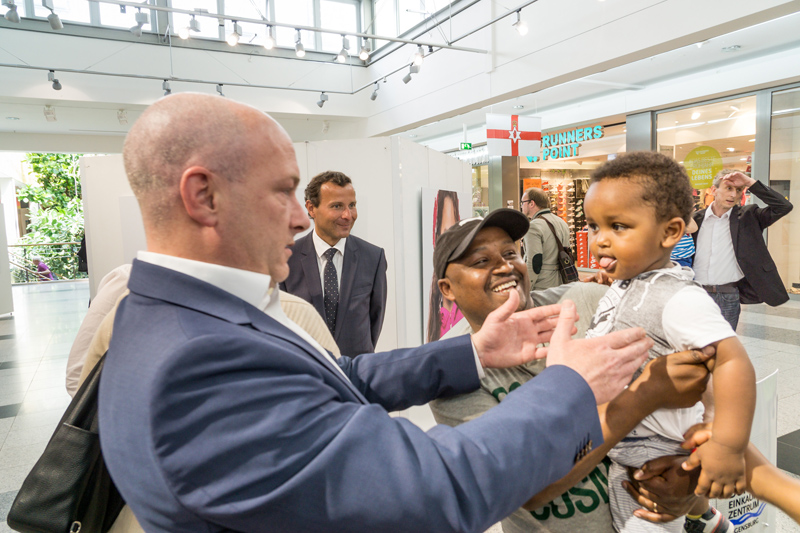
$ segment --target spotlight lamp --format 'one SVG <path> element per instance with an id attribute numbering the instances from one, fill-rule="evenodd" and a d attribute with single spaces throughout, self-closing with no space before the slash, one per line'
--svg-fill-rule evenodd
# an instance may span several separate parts
<path id="1" fill-rule="evenodd" d="M 375 82 L 374 89 L 370 97 L 370 98 L 373 102 L 378 96 L 378 92 L 380 88 L 380 86 L 379 82 Z"/>
<path id="2" fill-rule="evenodd" d="M 165 79 L 162 84 L 162 90 L 164 90 L 164 96 L 169 96 L 172 92 L 169 82 Z"/>
<path id="3" fill-rule="evenodd" d="M 196 33 L 200 31 L 199 20 L 198 22 L 193 14 L 188 25 L 178 30 L 178 36 L 182 39 L 186 39 L 190 38 L 192 32 Z"/>
<path id="4" fill-rule="evenodd" d="M 19 23 L 20 21 L 19 13 L 17 11 L 17 7 L 14 0 L 2 0 L 2 5 L 8 8 L 8 10 L 3 17 L 9 22 L 15 23 Z"/>
<path id="5" fill-rule="evenodd" d="M 521 10 L 516 11 L 516 21 L 512 25 L 517 31 L 521 36 L 525 36 L 528 32 L 528 26 L 526 22 L 521 19 Z"/>
<path id="6" fill-rule="evenodd" d="M 53 11 L 47 18 L 50 25 L 53 30 L 59 30 L 63 29 L 63 24 L 58 15 Z"/>
<path id="7" fill-rule="evenodd" d="M 230 34 L 227 36 L 226 41 L 230 46 L 236 46 L 238 43 L 242 34 L 242 30 L 240 25 L 235 21 L 233 21 L 233 28 Z"/>
<path id="8" fill-rule="evenodd" d="M 296 33 L 295 46 L 296 56 L 301 58 L 305 56 L 305 51 L 304 47 L 302 43 L 300 30 L 297 28 Z"/>
<path id="9" fill-rule="evenodd" d="M 329 100 L 329 96 L 324 92 L 322 92 L 320 96 L 320 100 L 317 102 L 317 106 L 321 108 L 323 107 L 325 103 Z"/>
<path id="10" fill-rule="evenodd" d="M 349 48 L 349 42 L 344 34 L 342 37 L 342 48 L 338 55 L 336 56 L 335 60 L 340 63 L 344 63 L 346 61 L 349 54 L 348 52 Z"/>
<path id="11" fill-rule="evenodd" d="M 269 50 L 273 49 L 276 43 L 274 35 L 274 28 L 268 25 L 266 28 L 267 34 L 263 45 L 265 49 Z"/>
<path id="12" fill-rule="evenodd" d="M 60 84 L 59 80 L 55 78 L 55 73 L 52 69 L 48 73 L 48 81 L 53 83 L 52 84 L 52 88 L 57 91 L 62 89 L 62 85 Z"/>
<path id="13" fill-rule="evenodd" d="M 421 69 L 420 65 L 412 64 L 409 69 L 410 74 L 415 74 L 419 73 Z"/>
<path id="14" fill-rule="evenodd" d="M 51 29 L 55 30 L 59 30 L 63 29 L 63 24 L 59 16 L 55 13 L 54 9 L 53 0 L 42 0 L 42 6 L 48 9 L 51 13 L 47 17 L 48 22 L 50 23 Z"/>
<path id="15" fill-rule="evenodd" d="M 371 49 L 367 39 L 363 39 L 363 43 L 359 53 L 359 58 L 363 61 L 368 61 L 371 51 Z"/>
<path id="16" fill-rule="evenodd" d="M 141 9 L 137 8 L 138 10 L 135 16 L 136 25 L 130 28 L 130 31 L 137 37 L 141 37 L 142 33 L 143 26 L 148 23 L 149 19 L 147 13 L 142 13 Z"/>
<path id="17" fill-rule="evenodd" d="M 402 78 L 402 81 L 405 83 L 403 84 L 408 84 L 412 79 L 412 70 L 410 69 L 408 73 Z"/>
<path id="18" fill-rule="evenodd" d="M 219 94 L 220 96 L 225 97 L 222 90 L 223 86 L 223 84 L 217 84 L 216 86 L 216 90 Z"/>
<path id="19" fill-rule="evenodd" d="M 414 65 L 418 66 L 422 65 L 422 64 L 424 60 L 424 50 L 422 46 L 418 45 L 417 51 L 414 55 L 414 59 L 413 60 Z"/>

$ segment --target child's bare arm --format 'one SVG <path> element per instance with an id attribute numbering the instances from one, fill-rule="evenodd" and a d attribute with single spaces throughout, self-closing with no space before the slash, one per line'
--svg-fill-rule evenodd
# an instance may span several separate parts
<path id="1" fill-rule="evenodd" d="M 629 433 L 644 418 L 657 409 L 687 407 L 694 405 L 705 387 L 707 371 L 704 366 L 714 353 L 708 348 L 705 353 L 693 350 L 669 355 L 649 362 L 640 376 L 628 387 L 609 403 L 597 406 L 603 430 L 604 442 L 577 463 L 565 477 L 547 487 L 528 501 L 524 506 L 527 510 L 534 510 L 550 502 L 574 486 L 589 473 L 606 455 L 610 449 Z"/>
<path id="2" fill-rule="evenodd" d="M 713 436 L 708 442 L 696 450 L 686 463 L 689 468 L 702 464 L 702 470 L 696 491 L 697 495 L 706 495 L 710 497 L 729 497 L 734 494 L 740 494 L 745 488 L 745 474 L 744 455 L 749 439 L 755 404 L 755 372 L 744 349 L 737 337 L 731 337 L 716 343 L 717 354 L 716 361 L 710 366 L 715 384 L 714 405 L 715 411 Z"/>
<path id="3" fill-rule="evenodd" d="M 747 481 L 747 490 L 755 496 L 776 506 L 792 518 L 796 522 L 800 524 L 800 481 L 788 476 L 778 468 L 770 463 L 752 443 L 750 443 L 745 454 Z M 699 446 L 708 441 L 712 433 L 709 429 L 696 426 L 688 430 L 684 445 L 689 448 Z"/>

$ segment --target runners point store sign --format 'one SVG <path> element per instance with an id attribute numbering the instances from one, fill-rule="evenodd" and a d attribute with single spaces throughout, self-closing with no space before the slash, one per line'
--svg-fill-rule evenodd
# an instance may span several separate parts
<path id="1" fill-rule="evenodd" d="M 528 157 L 529 162 L 534 162 L 551 160 L 574 157 L 578 157 L 581 143 L 586 141 L 603 138 L 604 134 L 604 127 L 599 125 L 591 127 L 582 127 L 551 134 L 542 135 L 541 142 L 541 157 Z"/>

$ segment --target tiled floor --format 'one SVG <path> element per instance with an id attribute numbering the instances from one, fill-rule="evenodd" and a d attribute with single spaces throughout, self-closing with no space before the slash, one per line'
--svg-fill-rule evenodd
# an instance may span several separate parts
<path id="1" fill-rule="evenodd" d="M 66 360 L 72 341 L 85 314 L 88 300 L 88 283 L 84 281 L 13 287 L 15 310 L 13 316 L 0 316 L 0 533 L 11 531 L 5 523 L 6 514 L 21 483 L 39 456 L 69 401 L 64 386 Z M 759 378 L 779 369 L 778 436 L 800 430 L 800 301 L 791 301 L 777 309 L 761 305 L 745 307 L 738 330 L 752 360 Z M 800 533 L 800 528 L 779 512 L 778 531 L 782 533 Z"/>
<path id="2" fill-rule="evenodd" d="M 65 370 L 67 358 L 72 342 L 87 309 L 89 294 L 88 281 L 22 286 L 14 286 L 13 291 L 15 312 L 10 316 L 0 316 L 0 532 L 10 531 L 5 522 L 6 515 L 16 493 L 27 474 L 40 455 L 70 400 L 65 388 Z"/>

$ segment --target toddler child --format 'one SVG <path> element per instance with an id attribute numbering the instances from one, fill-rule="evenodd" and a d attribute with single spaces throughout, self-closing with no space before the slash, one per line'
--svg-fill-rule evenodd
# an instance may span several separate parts
<path id="1" fill-rule="evenodd" d="M 715 418 L 712 439 L 695 451 L 702 468 L 696 492 L 711 497 L 729 497 L 745 490 L 744 453 L 748 443 L 755 402 L 755 374 L 744 348 L 714 302 L 701 287 L 694 283 L 692 270 L 670 262 L 670 253 L 682 237 L 693 208 L 689 179 L 682 167 L 666 156 L 651 152 L 635 152 L 620 156 L 595 170 L 584 202 L 590 249 L 602 269 L 614 282 L 600 303 L 586 336 L 591 337 L 630 327 L 643 327 L 655 343 L 650 353 L 650 359 L 678 351 L 715 346 L 717 356 L 707 363 L 713 376 Z M 622 489 L 621 482 L 627 478 L 627 467 L 639 467 L 645 462 L 660 456 L 688 453 L 681 448 L 684 431 L 702 420 L 703 406 L 699 403 L 694 408 L 659 410 L 646 418 L 608 454 L 613 462 L 608 477 L 614 528 L 620 532 L 657 531 L 682 531 L 683 519 L 658 525 L 632 516 L 638 504 Z M 702 515 L 686 522 L 686 530 L 725 532 L 730 524 L 704 500 L 688 514 Z"/>

